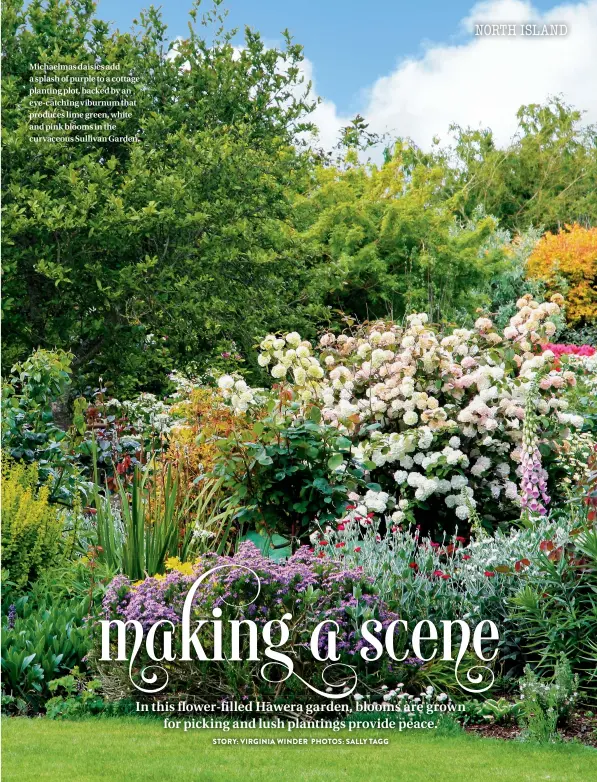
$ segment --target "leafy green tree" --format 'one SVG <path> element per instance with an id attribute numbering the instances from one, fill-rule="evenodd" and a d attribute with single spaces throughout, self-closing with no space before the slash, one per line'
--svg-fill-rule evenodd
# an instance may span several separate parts
<path id="1" fill-rule="evenodd" d="M 583 124 L 581 112 L 572 108 L 558 98 L 553 98 L 543 105 L 533 104 L 522 106 L 517 113 L 519 123 L 518 132 L 506 148 L 499 147 L 491 130 L 471 130 L 454 126 L 455 134 L 454 157 L 442 154 L 444 162 L 448 162 L 446 180 L 447 193 L 457 198 L 463 213 L 470 216 L 479 204 L 499 220 L 500 226 L 514 232 L 525 231 L 530 225 L 556 231 L 565 224 L 579 223 L 588 226 L 597 224 L 597 126 Z"/>
<path id="2" fill-rule="evenodd" d="M 453 199 L 448 198 L 444 188 L 445 168 L 416 160 L 416 149 L 400 141 L 381 166 L 360 163 L 357 154 L 357 129 L 354 128 L 344 162 L 337 166 L 321 165 L 316 169 L 311 189 L 296 199 L 296 225 L 308 247 L 307 255 L 314 259 L 311 287 L 314 296 L 325 290 L 325 301 L 336 313 L 343 312 L 362 320 L 383 317 L 398 319 L 413 311 L 424 311 L 436 322 L 474 313 L 475 308 L 487 302 L 489 281 L 505 264 L 504 249 L 493 239 L 497 228 L 495 219 L 480 213 L 472 220 L 459 219 Z"/>
<path id="3" fill-rule="evenodd" d="M 206 38 L 197 33 L 197 6 L 191 10 L 188 37 L 172 45 L 157 10 L 142 12 L 131 33 L 113 31 L 95 16 L 95 4 L 88 0 L 6 0 L 3 21 L 4 183 L 5 367 L 25 358 L 35 348 L 71 350 L 75 372 L 114 381 L 119 392 L 128 394 L 141 387 L 151 390 L 171 367 L 208 360 L 223 341 L 233 342 L 241 352 L 247 352 L 257 334 L 291 323 L 308 333 L 314 305 L 301 299 L 305 271 L 291 229 L 291 203 L 287 193 L 301 187 L 311 156 L 300 143 L 311 107 L 299 68 L 303 51 L 286 35 L 285 49 L 266 48 L 259 36 L 247 28 L 243 48 L 235 48 L 217 3 L 200 21 L 207 26 Z M 138 79 L 129 109 L 130 117 L 113 119 L 115 136 L 139 137 L 139 143 L 32 142 L 28 112 L 38 110 L 30 93 L 31 64 L 120 64 L 119 74 Z"/>

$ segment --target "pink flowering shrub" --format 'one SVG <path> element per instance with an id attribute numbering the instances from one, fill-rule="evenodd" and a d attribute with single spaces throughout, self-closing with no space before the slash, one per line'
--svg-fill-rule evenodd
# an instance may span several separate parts
<path id="1" fill-rule="evenodd" d="M 559 344 L 547 343 L 541 346 L 543 351 L 547 350 L 551 351 L 557 357 L 564 355 L 570 355 L 585 356 L 589 357 L 595 355 L 596 349 L 590 345 L 581 345 Z"/>
<path id="2" fill-rule="evenodd" d="M 367 467 L 370 479 L 366 493 L 351 495 L 350 516 L 365 521 L 372 514 L 390 514 L 394 524 L 418 522 L 427 532 L 439 524 L 445 528 L 465 527 L 477 514 L 486 525 L 519 517 L 521 510 L 521 482 L 524 465 L 523 423 L 529 393 L 535 413 L 532 470 L 543 478 L 540 454 L 583 425 L 582 417 L 569 412 L 566 390 L 577 383 L 574 369 L 559 370 L 553 351 L 536 352 L 556 331 L 551 318 L 561 311 L 556 301 L 538 303 L 528 294 L 517 302 L 518 311 L 502 333 L 488 317 L 479 317 L 473 328 L 444 331 L 429 323 L 426 314 L 409 315 L 404 325 L 382 321 L 366 324 L 349 334 L 323 334 L 316 350 L 296 332 L 280 337 L 270 334 L 262 341 L 259 362 L 297 400 L 320 407 L 324 421 L 338 427 L 353 443 L 351 458 Z M 546 487 L 540 489 L 545 504 L 548 493 Z"/>

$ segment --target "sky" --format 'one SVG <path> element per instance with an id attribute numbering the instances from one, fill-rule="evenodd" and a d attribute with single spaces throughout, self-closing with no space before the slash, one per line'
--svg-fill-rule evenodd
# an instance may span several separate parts
<path id="1" fill-rule="evenodd" d="M 304 46 L 304 70 L 321 102 L 313 118 L 320 129 L 321 145 L 330 148 L 336 140 L 340 128 L 359 112 L 375 132 L 409 137 L 425 149 L 430 146 L 435 135 L 446 140 L 450 123 L 473 127 L 491 127 L 499 143 L 506 143 L 516 131 L 516 112 L 521 104 L 543 102 L 551 95 L 562 95 L 567 102 L 586 112 L 586 121 L 597 122 L 597 0 L 558 2 L 551 0 L 492 0 L 476 3 L 466 0 L 306 0 L 225 0 L 230 26 L 242 28 L 247 25 L 260 32 L 267 45 L 281 44 L 280 32 L 287 27 L 296 42 Z M 557 37 L 475 37 L 474 22 L 530 24 L 558 23 L 567 25 L 567 35 Z M 121 29 L 128 29 L 139 10 L 147 4 L 140 0 L 98 0 L 98 15 Z M 190 0 L 167 0 L 161 8 L 172 39 L 186 34 Z"/>

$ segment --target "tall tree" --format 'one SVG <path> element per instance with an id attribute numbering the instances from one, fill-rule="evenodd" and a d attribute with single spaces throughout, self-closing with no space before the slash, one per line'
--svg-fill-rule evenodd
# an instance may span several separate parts
<path id="1" fill-rule="evenodd" d="M 543 105 L 533 104 L 521 107 L 517 114 L 519 124 L 517 134 L 505 148 L 498 146 L 491 130 L 470 130 L 454 126 L 455 142 L 452 157 L 443 155 L 450 163 L 446 182 L 449 194 L 458 195 L 462 212 L 470 216 L 480 203 L 487 212 L 498 218 L 502 227 L 514 232 L 523 231 L 532 225 L 549 230 L 557 230 L 567 223 L 577 223 L 588 226 L 597 224 L 597 126 L 583 123 L 582 113 L 567 105 L 560 98 L 553 98 Z"/>
<path id="2" fill-rule="evenodd" d="M 198 34 L 197 6 L 190 13 L 188 37 L 171 44 L 158 10 L 142 12 L 131 33 L 114 32 L 96 16 L 92 0 L 6 0 L 3 19 L 4 185 L 4 269 L 5 365 L 22 358 L 36 347 L 69 349 L 75 354 L 75 367 L 114 380 L 123 393 L 146 387 L 173 365 L 206 359 L 226 340 L 248 350 L 258 333 L 290 323 L 308 332 L 301 309 L 302 272 L 291 233 L 288 191 L 300 187 L 311 157 L 300 143 L 312 105 L 299 69 L 303 51 L 285 33 L 285 49 L 267 48 L 259 36 L 247 28 L 243 47 L 234 47 L 217 2 L 200 21 L 208 27 L 204 37 Z M 139 143 L 34 142 L 28 126 L 35 96 L 30 95 L 32 64 L 120 65 L 119 74 L 138 80 L 128 118 L 113 118 L 115 137 L 139 137 Z"/>
<path id="3" fill-rule="evenodd" d="M 315 259 L 311 282 L 314 296 L 325 290 L 325 301 L 337 315 L 339 310 L 363 320 L 384 317 L 400 318 L 412 311 L 424 311 L 435 321 L 470 317 L 478 306 L 488 303 L 489 280 L 506 264 L 503 242 L 495 241 L 497 221 L 478 210 L 470 220 L 459 217 L 454 200 L 447 196 L 445 186 L 446 167 L 417 160 L 418 151 L 399 141 L 381 166 L 360 163 L 357 154 L 358 143 L 353 143 L 349 134 L 347 155 L 340 165 L 321 165 L 316 170 L 312 188 L 296 198 L 295 220 L 310 257 Z"/>

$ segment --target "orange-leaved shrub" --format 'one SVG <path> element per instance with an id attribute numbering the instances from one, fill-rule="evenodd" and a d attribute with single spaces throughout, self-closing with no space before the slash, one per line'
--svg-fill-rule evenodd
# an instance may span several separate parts
<path id="1" fill-rule="evenodd" d="M 236 417 L 233 411 L 224 404 L 219 391 L 208 388 L 194 388 L 187 399 L 176 404 L 171 410 L 183 419 L 183 424 L 172 429 L 169 447 L 164 457 L 165 461 L 175 463 L 179 471 L 191 481 L 199 474 L 206 474 L 212 471 L 218 452 L 217 439 L 228 437 L 235 427 Z"/>
<path id="2" fill-rule="evenodd" d="M 559 279 L 563 278 L 569 287 L 566 299 L 566 318 L 572 325 L 597 319 L 597 228 L 586 228 L 575 224 L 567 225 L 556 234 L 548 232 L 540 239 L 528 260 L 527 270 L 530 277 L 543 279 L 554 290 L 558 285 Z"/>

